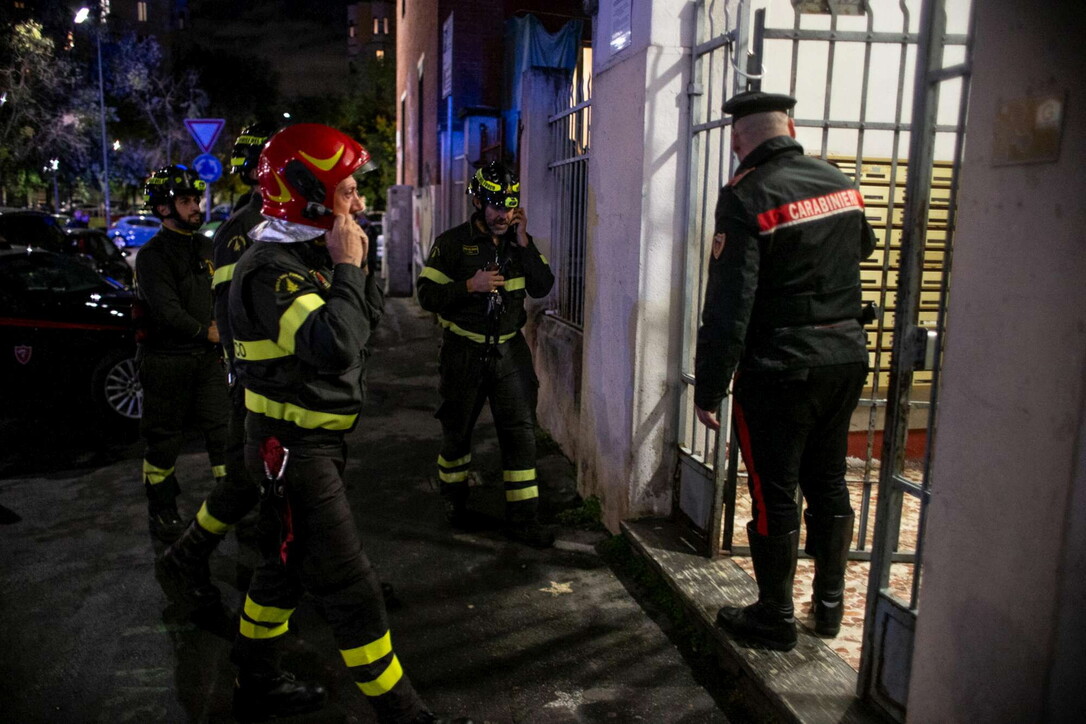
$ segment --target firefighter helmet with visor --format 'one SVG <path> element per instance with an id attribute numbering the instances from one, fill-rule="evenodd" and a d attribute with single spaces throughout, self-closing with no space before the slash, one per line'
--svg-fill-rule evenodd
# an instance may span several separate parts
<path id="1" fill-rule="evenodd" d="M 500 162 L 492 162 L 487 165 L 478 169 L 469 184 L 468 193 L 478 199 L 484 204 L 490 205 L 498 208 L 516 208 L 519 204 L 519 182 L 514 172 Z"/>

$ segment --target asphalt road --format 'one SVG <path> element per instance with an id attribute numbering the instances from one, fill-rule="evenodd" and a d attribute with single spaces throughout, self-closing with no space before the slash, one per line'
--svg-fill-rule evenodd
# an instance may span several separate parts
<path id="1" fill-rule="evenodd" d="M 492 722 L 725 722 L 724 698 L 713 677 L 684 656 L 664 619 L 640 606 L 634 585 L 616 575 L 597 551 L 606 534 L 559 525 L 557 548 L 539 552 L 507 541 L 496 528 L 502 497 L 497 449 L 487 413 L 476 433 L 475 457 L 483 482 L 473 493 L 476 507 L 494 517 L 495 527 L 465 535 L 447 528 L 433 481 L 440 429 L 434 419 L 438 330 L 411 300 L 391 300 L 369 376 L 371 392 L 360 427 L 350 435 L 351 457 L 346 473 L 351 501 L 366 548 L 382 580 L 394 584 L 400 604 L 389 610 L 398 657 L 432 709 Z M 198 622 L 168 603 L 153 577 L 153 558 L 159 548 L 147 531 L 138 441 L 69 415 L 44 410 L 39 419 L 0 423 L 0 690 L 0 720 L 14 722 L 228 722 L 234 669 L 227 659 L 238 607 L 257 555 L 231 534 L 212 558 L 212 573 L 233 615 Z M 329 706 L 296 722 L 371 722 L 374 716 L 347 674 L 328 629 L 307 598 L 292 619 L 287 668 L 324 682 L 331 692 Z M 194 437 L 178 462 L 182 515 L 192 516 L 211 483 L 206 459 Z M 567 461 L 552 454 L 540 460 L 544 496 L 555 501 L 571 491 Z"/>

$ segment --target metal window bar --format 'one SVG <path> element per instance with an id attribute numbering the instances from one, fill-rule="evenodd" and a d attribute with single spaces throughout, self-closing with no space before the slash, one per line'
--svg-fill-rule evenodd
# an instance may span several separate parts
<path id="1" fill-rule="evenodd" d="M 885 314 L 867 329 L 873 375 L 861 405 L 868 408 L 863 472 L 850 474 L 849 484 L 860 486 L 856 542 L 851 558 L 869 560 L 868 541 L 872 531 L 873 495 L 878 474 L 875 458 L 879 445 L 878 420 L 886 405 L 885 392 L 888 377 L 903 218 L 902 195 L 906 168 L 899 150 L 911 126 L 905 119 L 910 64 L 920 34 L 910 30 L 910 11 L 906 2 L 900 2 L 900 31 L 876 32 L 876 19 L 868 4 L 865 31 L 841 29 L 833 1 L 829 3 L 831 14 L 826 29 L 801 28 L 802 16 L 796 11 L 792 29 L 765 28 L 763 37 L 775 55 L 790 54 L 789 92 L 797 93 L 800 51 L 816 46 L 824 48 L 826 89 L 821 118 L 801 117 L 794 120 L 798 128 L 820 129 L 820 155 L 841 167 L 861 188 L 880 241 L 876 253 L 863 265 L 864 299 L 877 302 Z M 692 404 L 694 344 L 706 278 L 716 193 L 728 174 L 730 120 L 720 113 L 723 98 L 732 94 L 748 74 L 736 71 L 744 66 L 746 3 L 705 0 L 698 5 L 698 42 L 692 53 L 691 126 L 688 140 L 692 170 L 689 203 L 683 342 L 685 353 L 680 378 L 685 390 L 679 399 L 679 460 L 691 463 L 708 480 L 717 480 L 712 505 L 724 504 L 722 519 L 714 510 L 708 520 L 691 521 L 695 533 L 705 533 L 700 545 L 712 556 L 724 551 L 747 553 L 746 547 L 733 546 L 736 482 L 743 474 L 736 457 L 728 464 L 719 441 L 731 439 L 729 408 L 722 410 L 723 434 L 713 435 L 697 421 Z M 952 163 L 936 163 L 927 254 L 923 319 L 932 327 L 938 326 L 942 303 L 938 296 L 947 251 L 945 237 L 951 201 Z M 834 64 L 840 46 L 859 44 L 863 59 L 860 101 L 855 115 L 840 112 L 833 97 Z M 867 92 L 873 83 L 886 83 L 885 51 L 897 56 L 893 118 L 872 117 Z M 856 153 L 843 157 L 830 155 L 832 133 L 854 132 Z M 892 152 L 886 158 L 871 159 L 865 151 L 867 135 L 883 133 Z M 947 45 L 965 45 L 967 35 L 946 35 Z M 933 375 L 921 372 L 915 384 L 930 387 Z M 936 125 L 939 133 L 959 133 L 958 125 Z M 928 403 L 916 398 L 909 406 L 922 414 Z M 894 551 L 894 561 L 910 560 L 912 553 Z M 874 49 L 884 49 L 878 69 L 873 64 Z"/>
<path id="2" fill-rule="evenodd" d="M 555 211 L 551 224 L 554 258 L 550 260 L 557 279 L 556 308 L 548 312 L 552 316 L 578 329 L 583 329 L 584 315 L 587 220 L 586 214 L 591 127 L 591 78 L 586 77 L 583 64 L 572 78 L 569 96 L 556 103 L 555 113 L 548 118 L 554 159 L 548 167 L 552 175 Z"/>

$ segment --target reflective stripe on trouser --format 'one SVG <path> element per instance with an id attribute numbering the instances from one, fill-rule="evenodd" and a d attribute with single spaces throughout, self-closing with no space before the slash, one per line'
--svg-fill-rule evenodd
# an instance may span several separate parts
<path id="1" fill-rule="evenodd" d="M 457 462 L 467 458 L 470 462 L 472 433 L 484 403 L 489 402 L 499 441 L 507 493 L 506 514 L 513 520 L 527 520 L 535 516 L 539 497 L 531 495 L 535 477 L 535 409 L 538 384 L 534 373 L 530 351 L 521 334 L 497 348 L 497 357 L 489 361 L 484 358 L 486 347 L 446 333 L 444 337 L 439 366 L 442 403 L 435 416 L 442 422 L 443 440 L 439 462 L 439 476 L 442 471 L 441 460 Z M 523 479 L 509 480 L 510 476 Z"/>
<path id="2" fill-rule="evenodd" d="M 206 530 L 217 535 L 224 535 L 258 504 L 259 488 L 252 480 L 245 467 L 244 454 L 244 424 L 246 412 L 244 404 L 243 388 L 237 383 L 230 390 L 230 413 L 225 446 L 225 476 L 217 478 L 215 486 L 203 503 L 196 517 L 197 523 Z"/>
<path id="3" fill-rule="evenodd" d="M 849 422 L 858 401 L 866 375 L 863 362 L 824 366 L 781 373 L 743 372 L 735 378 L 733 412 L 737 436 L 747 470 L 755 532 L 763 536 L 779 536 L 799 529 L 799 517 L 795 497 L 796 485 L 801 488 L 808 507 L 816 516 L 850 515 L 852 511 L 845 480 Z"/>
<path id="4" fill-rule="evenodd" d="M 305 590 L 320 602 L 318 608 L 332 629 L 337 644 L 360 689 L 369 696 L 381 719 L 395 719 L 399 712 L 416 713 L 422 706 L 393 652 L 380 643 L 390 631 L 378 580 L 362 547 L 342 479 L 345 456 L 343 444 L 301 447 L 282 439 L 289 453 L 284 479 L 291 514 L 290 527 L 294 538 L 287 543 L 285 561 L 278 548 L 269 552 L 254 572 L 231 659 L 249 674 L 270 674 L 278 670 L 282 637 L 274 632 L 286 632 L 286 619 L 277 623 L 276 617 L 294 609 Z M 246 462 L 250 476 L 263 478 L 263 465 L 256 440 L 249 439 L 245 448 Z M 285 526 L 277 512 L 285 507 L 266 499 L 261 506 L 262 523 L 270 528 Z"/>
<path id="5" fill-rule="evenodd" d="M 471 460 L 471 455 L 469 451 L 467 454 L 449 460 L 439 453 L 437 464 L 438 468 L 438 476 L 442 495 L 455 498 L 459 497 L 463 498 L 467 496 L 469 471 Z"/>
<path id="6" fill-rule="evenodd" d="M 187 418 L 193 418 L 204 437 L 210 465 L 214 469 L 225 465 L 225 444 L 228 408 L 226 376 L 216 348 L 200 354 L 165 354 L 141 351 L 139 377 L 144 397 L 143 413 L 140 422 L 140 431 L 146 445 L 143 465 L 162 471 L 172 471 L 183 442 L 183 426 Z M 155 485 L 169 478 L 168 474 L 155 481 L 145 476 L 145 482 Z"/>

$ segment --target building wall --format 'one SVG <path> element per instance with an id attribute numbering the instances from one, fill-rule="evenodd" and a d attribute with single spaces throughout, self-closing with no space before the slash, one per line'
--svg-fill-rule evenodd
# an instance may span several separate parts
<path id="1" fill-rule="evenodd" d="M 370 0 L 372 1 L 351 3 L 347 7 L 348 30 L 347 53 L 349 58 L 353 59 L 359 56 L 374 58 L 379 52 L 382 58 L 392 59 L 396 44 L 396 31 L 398 15 L 398 4 L 389 0 Z M 375 19 L 377 31 L 375 32 Z"/>
<path id="2" fill-rule="evenodd" d="M 399 27 L 396 38 L 397 74 L 397 104 L 398 154 L 403 154 L 402 165 L 398 157 L 398 183 L 415 186 L 418 175 L 419 159 L 437 159 L 436 107 L 440 85 L 440 28 L 438 0 L 399 0 L 397 12 Z M 423 145 L 420 153 L 416 148 L 418 109 L 421 103 L 423 108 Z M 418 98 L 418 65 L 421 58 L 423 62 L 423 98 Z M 406 97 L 405 105 L 399 101 Z"/>
<path id="3" fill-rule="evenodd" d="M 624 518 L 671 512 L 671 478 L 675 463 L 672 431 L 677 403 L 679 338 L 671 332 L 681 327 L 686 157 L 681 144 L 686 118 L 685 86 L 689 70 L 688 44 L 693 32 L 690 3 L 657 3 L 633 1 L 633 45 L 617 53 L 610 52 L 610 6 L 602 4 L 594 26 L 593 133 L 591 150 L 583 370 L 581 388 L 579 483 L 582 495 L 598 495 L 603 502 L 604 522 L 614 532 Z"/>
<path id="4" fill-rule="evenodd" d="M 1085 56 L 1080 43 L 1086 28 L 1082 11 L 1061 0 L 1042 0 L 1025 13 L 1015 0 L 977 1 L 976 51 L 964 159 L 933 474 L 933 487 L 908 707 L 910 721 L 1058 722 L 1083 720 L 1086 710 L 1082 673 L 1086 668 L 1086 634 L 1080 618 L 1086 604 L 1086 283 L 1086 189 Z M 1066 95 L 1059 161 L 1002 167 L 993 163 L 993 139 L 1000 107 L 1004 101 L 1052 93 Z"/>

